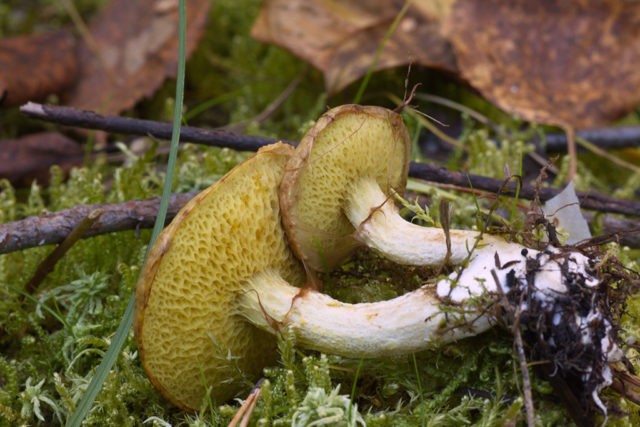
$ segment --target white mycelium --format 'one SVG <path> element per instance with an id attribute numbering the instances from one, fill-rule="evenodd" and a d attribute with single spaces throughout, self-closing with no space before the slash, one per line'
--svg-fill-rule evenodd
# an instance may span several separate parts
<path id="1" fill-rule="evenodd" d="M 497 239 L 472 251 L 467 265 L 436 284 L 435 288 L 429 285 L 391 300 L 374 303 L 346 304 L 313 290 L 292 287 L 268 272 L 255 277 L 247 282 L 247 291 L 240 295 L 240 314 L 262 329 L 275 332 L 285 327 L 294 330 L 298 344 L 321 351 L 351 357 L 382 357 L 409 353 L 483 332 L 500 320 L 512 325 L 516 318 L 526 342 L 532 350 L 531 358 L 553 364 L 555 374 L 579 380 L 583 385 L 577 392 L 580 397 L 591 396 L 596 406 L 607 413 L 598 393 L 613 382 L 610 363 L 621 360 L 622 353 L 617 344 L 608 306 L 606 289 L 594 274 L 594 261 L 580 253 L 564 251 L 551 247 L 544 251 L 538 251 Z"/>
<path id="2" fill-rule="evenodd" d="M 567 252 L 551 247 L 543 251 L 525 249 L 512 243 L 503 248 L 484 247 L 475 251 L 468 268 L 451 274 L 447 280 L 439 282 L 436 293 L 439 298 L 460 304 L 467 301 L 480 305 L 489 294 L 504 296 L 512 313 L 519 317 L 518 321 L 532 346 L 538 351 L 533 357 L 540 357 L 553 364 L 557 374 L 580 377 L 585 393 L 591 396 L 595 404 L 606 414 L 606 409 L 599 397 L 599 391 L 612 384 L 613 378 L 610 363 L 620 361 L 623 355 L 616 343 L 608 306 L 606 288 L 594 274 L 594 261 L 579 252 Z"/>

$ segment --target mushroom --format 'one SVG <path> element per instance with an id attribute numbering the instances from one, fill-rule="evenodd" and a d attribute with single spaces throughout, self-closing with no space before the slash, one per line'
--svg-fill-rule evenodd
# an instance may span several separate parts
<path id="1" fill-rule="evenodd" d="M 469 264 L 434 285 L 428 285 L 391 300 L 373 303 L 345 304 L 312 289 L 292 286 L 305 284 L 303 269 L 287 245 L 279 213 L 278 186 L 293 148 L 278 142 L 262 149 L 254 156 L 237 166 L 219 181 L 189 202 L 157 239 L 144 266 L 136 291 L 135 333 L 143 366 L 151 381 L 167 399 L 183 409 L 197 410 L 209 388 L 211 398 L 220 402 L 230 398 L 259 374 L 262 368 L 274 362 L 276 354 L 274 335 L 286 328 L 293 331 L 298 345 L 332 354 L 366 358 L 402 355 L 482 332 L 496 323 L 495 314 L 485 308 L 491 301 L 519 290 L 530 292 L 526 303 L 538 301 L 554 310 L 553 295 L 567 296 L 577 286 L 597 287 L 599 283 L 591 274 L 589 260 L 580 254 L 546 253 L 530 250 L 502 241 L 476 249 Z M 582 309 L 580 317 L 568 319 L 582 339 L 595 345 L 600 362 L 614 360 L 619 351 L 615 343 L 615 330 L 605 316 Z M 611 374 L 600 370 L 598 387 L 610 384 Z M 536 259 L 536 270 L 530 267 Z"/>
<path id="2" fill-rule="evenodd" d="M 419 226 L 402 219 L 393 201 L 392 190 L 402 194 L 407 179 L 409 159 L 409 136 L 401 117 L 388 109 L 375 106 L 343 105 L 327 111 L 305 135 L 288 164 L 281 186 L 280 197 L 284 225 L 293 251 L 312 270 L 327 271 L 340 264 L 358 246 L 362 244 L 375 249 L 394 262 L 409 265 L 437 265 L 448 259 L 445 233 L 441 228 Z M 465 260 L 478 239 L 482 245 L 499 245 L 503 240 L 490 236 L 482 238 L 480 232 L 463 230 L 450 230 L 451 246 L 448 260 L 455 265 Z"/>
<path id="3" fill-rule="evenodd" d="M 603 411 L 598 392 L 612 382 L 610 363 L 621 359 L 622 355 L 616 341 L 616 332 L 607 300 L 607 285 L 598 280 L 593 272 L 594 261 L 579 253 L 551 247 L 541 252 L 508 242 L 500 237 L 464 230 L 444 230 L 433 227 L 422 227 L 403 220 L 392 200 L 392 191 L 401 192 L 406 178 L 409 138 L 400 116 L 381 107 L 345 105 L 333 109 L 324 114 L 303 138 L 287 167 L 280 189 L 280 199 L 283 221 L 293 250 L 310 269 L 327 271 L 339 264 L 358 244 L 365 244 L 397 263 L 412 265 L 436 265 L 447 261 L 454 265 L 469 264 L 448 278 L 437 283 L 437 299 L 461 306 L 482 297 L 502 295 L 506 310 L 527 317 L 510 320 L 524 326 L 537 341 L 534 345 L 545 349 L 542 359 L 560 358 L 558 370 L 583 380 L 584 390 Z M 479 326 L 492 317 L 487 314 L 472 322 L 472 334 L 484 328 Z M 433 306 L 434 312 L 441 313 L 446 308 Z M 468 315 L 480 309 L 476 304 Z M 446 318 L 456 324 L 460 319 Z M 409 293 L 402 298 L 413 299 Z M 428 335 L 433 339 L 435 329 Z"/>
<path id="4" fill-rule="evenodd" d="M 279 143 L 264 148 L 186 204 L 159 237 L 151 250 L 136 288 L 135 332 L 142 364 L 151 382 L 169 400 L 181 408 L 197 410 L 209 386 L 213 400 L 223 401 L 232 397 L 251 378 L 257 377 L 263 367 L 274 362 L 276 354 L 275 339 L 264 332 L 275 333 L 285 328 L 293 328 L 298 345 L 330 353 L 353 357 L 381 357 L 417 351 L 442 340 L 451 340 L 487 329 L 490 321 L 482 317 L 469 328 L 438 333 L 445 316 L 433 286 L 428 286 L 392 300 L 367 304 L 345 304 L 310 289 L 292 286 L 305 284 L 304 270 L 287 245 L 279 214 L 278 187 L 285 165 L 293 150 L 290 146 Z M 449 320 L 463 317 L 452 315 Z"/>
<path id="5" fill-rule="evenodd" d="M 304 271 L 287 246 L 280 222 L 276 188 L 281 178 L 283 168 L 293 149 L 288 145 L 276 144 L 265 148 L 188 202 L 159 236 L 150 252 L 136 289 L 135 330 L 141 360 L 149 379 L 167 399 L 183 409 L 198 409 L 208 386 L 213 386 L 211 396 L 216 400 L 225 400 L 239 390 L 244 376 L 256 377 L 265 365 L 274 361 L 277 355 L 273 337 L 256 328 L 247 327 L 243 318 L 238 316 L 237 297 L 244 290 L 243 281 L 268 268 L 291 283 L 299 285 L 304 283 Z"/>

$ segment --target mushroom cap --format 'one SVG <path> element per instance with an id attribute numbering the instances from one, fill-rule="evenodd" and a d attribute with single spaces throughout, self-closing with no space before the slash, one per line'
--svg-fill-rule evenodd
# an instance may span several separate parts
<path id="1" fill-rule="evenodd" d="M 281 142 L 263 148 L 255 155 L 237 166 L 215 184 L 200 193 L 183 207 L 169 226 L 160 234 L 149 255 L 136 288 L 135 305 L 135 330 L 141 361 L 150 380 L 165 398 L 183 409 L 198 410 L 209 386 L 213 400 L 220 402 L 227 400 L 259 376 L 263 367 L 274 362 L 277 355 L 275 337 L 252 326 L 240 315 L 236 302 L 237 296 L 244 291 L 243 282 L 251 276 L 268 268 L 278 273 L 293 286 L 304 283 L 304 270 L 289 248 L 281 224 L 278 199 L 278 186 L 286 163 L 294 149 Z"/>
<path id="2" fill-rule="evenodd" d="M 354 238 L 354 229 L 344 212 L 345 195 L 349 194 L 350 188 L 358 179 L 371 177 L 375 179 L 385 194 L 389 194 L 392 188 L 402 195 L 406 184 L 409 164 L 409 135 L 401 117 L 393 111 L 377 106 L 344 105 L 332 109 L 325 113 L 305 135 L 287 165 L 280 189 L 280 199 L 283 221 L 290 243 L 295 253 L 310 269 L 327 272 L 347 258 L 360 243 Z"/>

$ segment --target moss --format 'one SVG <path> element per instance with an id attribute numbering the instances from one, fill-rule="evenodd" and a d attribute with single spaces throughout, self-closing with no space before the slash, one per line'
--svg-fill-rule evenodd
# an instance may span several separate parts
<path id="1" fill-rule="evenodd" d="M 25 296 L 23 288 L 51 247 L 34 248 L 0 257 L 0 426 L 58 424 L 72 413 L 110 342 L 136 282 L 150 233 L 129 231 L 78 241 L 48 276 L 36 296 Z M 386 360 L 354 360 L 298 350 L 290 334 L 279 337 L 280 363 L 265 369 L 261 395 L 252 418 L 252 425 L 289 425 L 296 420 L 318 421 L 330 414 L 338 417 L 329 421 L 354 426 L 361 418 L 370 426 L 502 425 L 524 423 L 520 381 L 508 332 L 497 329 L 484 335 L 418 354 Z M 212 126 L 244 122 L 245 132 L 295 140 L 327 105 L 348 102 L 359 84 L 355 84 L 331 99 L 323 91 L 321 75 L 282 49 L 258 43 L 247 35 L 259 6 L 258 0 L 214 1 L 204 40 L 188 65 L 187 116 L 189 124 Z M 35 183 L 27 190 L 16 191 L 5 181 L 0 181 L 0 222 L 88 203 L 114 202 L 159 195 L 163 177 L 161 143 L 154 143 L 141 155 L 121 147 L 126 162 L 117 168 L 100 159 L 65 176 L 59 168 L 53 168 L 51 183 L 46 189 Z M 178 425 L 226 425 L 238 410 L 239 403 L 204 401 L 200 413 L 188 415 L 173 408 L 153 389 L 140 367 L 131 335 L 84 424 L 89 425 Z M 431 280 L 439 271 L 397 267 L 369 252 L 361 250 L 353 261 L 325 278 L 326 291 L 346 302 L 386 300 Z M 526 143 L 496 144 L 486 131 L 467 121 L 462 131 L 469 150 L 468 158 L 459 153 L 454 165 L 501 179 L 505 163 L 513 173 L 519 173 L 522 156 L 532 150 Z M 177 191 L 197 191 L 211 184 L 248 155 L 229 150 L 188 145 L 181 151 L 173 187 Z M 451 225 L 469 227 L 482 222 L 492 204 L 447 190 L 421 187 L 420 191 L 431 199 L 423 218 L 441 222 L 439 206 L 445 199 L 453 208 Z M 12 0 L 0 6 L 0 35 L 30 32 L 43 14 L 53 14 L 52 26 L 66 23 L 68 19 L 50 0 L 38 11 L 27 10 L 25 3 Z M 555 401 L 549 384 L 534 375 L 532 383 L 539 425 L 565 425 L 569 414 Z M 521 124 L 459 88 L 441 80 L 439 93 L 453 94 L 515 133 Z M 376 73 L 366 94 L 366 103 L 386 103 L 385 91 L 402 92 L 405 72 L 399 70 Z M 141 102 L 131 114 L 147 118 L 166 118 L 172 104 L 173 83 L 168 82 L 154 99 Z M 630 299 L 621 325 L 630 342 L 639 338 L 640 298 Z M 269 121 L 253 120 L 299 75 L 305 76 L 298 87 Z M 640 418 L 639 408 L 621 401 L 620 408 L 631 416 L 610 422 L 614 425 L 638 425 Z M 591 158 L 580 166 L 582 188 L 599 184 Z M 613 247 L 626 267 L 638 270 L 638 253 Z M 640 186 L 640 179 L 634 176 L 620 193 L 629 196 Z M 76 4 L 85 12 L 96 9 L 101 2 L 89 0 Z M 494 207 L 512 211 L 513 201 L 505 198 Z M 3 129 L 3 135 L 15 133 L 13 123 Z M 416 79 L 427 76 L 429 72 L 414 71 Z M 512 216 L 514 228 L 525 222 Z M 637 365 L 638 354 L 631 351 L 632 362 Z"/>
<path id="2" fill-rule="evenodd" d="M 140 234 L 131 231 L 96 237 L 76 243 L 47 277 L 37 294 L 26 298 L 22 289 L 51 247 L 40 247 L 0 256 L 0 325 L 0 345 L 4 356 L 0 365 L 0 424 L 31 423 L 56 422 L 58 416 L 65 418 L 73 410 L 109 343 L 108 338 L 117 327 L 136 280 L 149 236 L 147 231 Z M 10 219 L 83 204 L 147 197 L 159 191 L 153 183 L 158 180 L 154 166 L 155 156 L 143 156 L 131 161 L 129 165 L 111 172 L 101 163 L 73 170 L 68 179 L 63 181 L 58 168 L 52 171 L 51 186 L 45 191 L 35 184 L 25 202 L 17 201 L 11 188 L 4 183 L 0 216 Z M 89 424 L 104 425 L 105 420 L 114 425 L 137 425 L 144 414 L 152 415 L 167 406 L 152 388 L 139 366 L 134 342 L 130 341 L 122 355 L 116 371 L 112 372 L 88 420 Z M 209 174 L 221 174 L 229 167 L 219 155 L 220 162 L 210 164 Z M 193 183 L 178 179 L 176 185 L 194 189 Z M 36 407 L 27 403 L 34 399 L 41 402 L 55 402 L 54 406 L 44 403 Z M 115 176 L 115 184 L 108 189 L 105 183 L 109 176 Z M 185 155 L 185 165 L 198 160 Z M 139 185 L 149 181 L 151 185 Z"/>
<path id="3" fill-rule="evenodd" d="M 502 141 L 499 143 L 491 139 L 485 129 L 481 129 L 468 134 L 466 138 L 466 143 L 469 153 L 469 171 L 476 174 L 501 179 L 505 179 L 505 170 L 507 169 L 513 174 L 521 174 L 523 157 L 527 154 L 533 152 L 534 148 L 531 144 L 527 144 L 520 140 L 510 141 Z"/>
<path id="4" fill-rule="evenodd" d="M 291 335 L 280 338 L 281 365 L 267 368 L 260 399 L 253 418 L 256 425 L 282 425 L 318 415 L 317 408 L 324 405 L 352 420 L 358 420 L 357 413 L 370 425 L 418 425 L 426 419 L 433 425 L 474 424 L 497 425 L 508 419 L 520 416 L 517 384 L 510 341 L 502 332 L 491 333 L 439 350 L 396 359 L 359 361 L 296 350 Z M 143 257 L 144 242 L 130 231 L 79 242 L 48 278 L 46 288 L 27 309 L 17 314 L 9 307 L 15 307 L 19 298 L 14 290 L 29 274 L 3 269 L 1 281 L 6 298 L 2 300 L 4 333 L 2 345 L 0 412 L 4 426 L 19 422 L 41 423 L 35 411 L 22 411 L 26 396 L 40 396 L 40 415 L 48 422 L 56 422 L 58 414 L 64 419 L 72 411 L 108 344 L 108 337 L 116 327 L 134 283 Z M 181 413 L 170 407 L 152 387 L 139 366 L 134 343 L 130 338 L 85 424 L 90 425 L 137 425 L 147 418 L 157 423 L 224 425 L 236 411 L 235 405 L 218 407 L 213 401 L 197 416 Z M 370 300 L 386 298 L 420 284 L 429 273 L 409 269 L 401 272 L 369 252 L 358 254 L 357 263 L 348 264 L 332 276 L 333 292 L 345 299 L 358 299 L 362 282 L 378 282 L 368 292 Z M 42 255 L 41 249 L 20 254 L 33 271 Z M 567 415 L 560 408 L 540 410 L 548 422 L 558 421 Z M 122 174 L 135 174 L 141 180 L 149 171 L 133 163 Z M 92 170 L 73 175 L 91 185 Z M 549 387 L 536 381 L 536 389 L 541 397 L 549 393 Z M 85 198 L 84 192 L 75 190 L 74 197 Z M 547 405 L 542 397 L 541 409 Z M 54 406 L 45 404 L 49 398 Z"/>
<path id="5" fill-rule="evenodd" d="M 35 301 L 21 301 L 19 292 L 49 248 L 41 248 L 0 256 L 0 279 L 3 297 L 0 301 L 2 359 L 0 366 L 0 425 L 13 425 L 17 423 L 48 424 L 67 417 L 73 409 L 109 342 L 108 338 L 116 327 L 136 279 L 148 234 L 138 237 L 131 231 L 80 241 L 65 257 L 47 279 Z M 514 367 L 511 341 L 505 332 L 493 331 L 484 335 L 436 350 L 390 360 L 351 360 L 296 350 L 290 336 L 281 338 L 281 365 L 267 368 L 260 399 L 253 418 L 255 425 L 290 425 L 293 420 L 321 419 L 317 408 L 326 406 L 335 414 L 360 414 L 368 426 L 417 425 L 502 425 L 511 420 L 522 421 L 519 378 Z M 129 340 L 86 422 L 87 425 L 138 425 L 147 418 L 159 425 L 166 422 L 176 425 L 225 425 L 237 410 L 237 405 L 220 406 L 211 401 L 198 416 L 181 413 L 170 407 L 151 386 L 139 366 L 134 342 Z M 427 280 L 433 272 L 411 269 L 400 270 L 366 251 L 326 280 L 328 290 L 343 300 L 376 300 L 390 298 Z M 138 184 L 153 175 L 151 157 L 143 168 L 137 161 L 112 173 L 126 177 L 108 190 L 96 184 L 97 170 L 79 170 L 65 183 L 56 183 L 48 190 L 49 202 L 63 206 L 84 200 L 117 199 L 123 196 L 148 196 L 156 188 Z M 548 383 L 534 379 L 535 402 L 541 425 L 562 424 L 568 416 L 562 407 L 552 402 Z M 202 156 L 218 157 L 218 161 L 204 161 L 212 180 L 229 166 L 222 149 L 210 152 L 185 154 L 185 169 Z M 24 204 L 4 203 L 2 212 L 6 217 L 28 212 L 44 202 L 41 189 Z M 626 324 L 629 335 L 637 336 L 638 301 L 630 301 Z M 207 184 L 186 176 L 178 179 L 176 185 L 191 189 Z M 34 406 L 24 406 L 35 398 L 39 403 L 38 412 L 47 422 L 40 421 Z M 103 195 L 88 194 L 98 189 Z"/>

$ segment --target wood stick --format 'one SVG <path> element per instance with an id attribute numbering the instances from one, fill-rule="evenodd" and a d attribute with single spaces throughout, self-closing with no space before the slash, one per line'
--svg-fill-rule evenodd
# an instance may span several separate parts
<path id="1" fill-rule="evenodd" d="M 604 149 L 617 149 L 640 146 L 640 126 L 619 126 L 607 128 L 581 130 L 576 132 L 576 137 L 582 138 Z M 562 152 L 566 151 L 567 145 L 567 139 L 565 134 L 552 133 L 545 136 L 545 147 L 547 152 Z"/>
<path id="2" fill-rule="evenodd" d="M 160 198 L 153 198 L 144 200 L 133 200 L 121 203 L 83 205 L 36 217 L 30 217 L 17 221 L 0 224 L 0 254 L 12 252 L 38 246 L 61 243 L 93 211 L 100 210 L 101 215 L 80 237 L 85 238 L 119 231 L 152 228 L 159 206 Z M 606 216 L 600 219 L 604 234 L 612 234 L 620 244 L 632 247 L 640 247 L 640 221 Z M 196 193 L 179 193 L 171 195 L 167 216 L 167 221 L 171 220 L 176 214 Z M 594 220 L 594 215 L 587 215 L 588 220 Z"/>
<path id="3" fill-rule="evenodd" d="M 7 253 L 38 246 L 60 243 L 89 216 L 91 212 L 98 210 L 102 213 L 82 235 L 82 238 L 119 231 L 152 228 L 160 205 L 160 197 L 144 200 L 133 200 L 122 203 L 83 205 L 36 217 L 30 217 L 12 222 L 0 224 L 0 253 Z M 167 215 L 167 221 L 171 220 L 182 206 L 197 193 L 184 193 L 182 194 L 173 194 L 170 199 Z"/>
<path id="4" fill-rule="evenodd" d="M 50 122 L 71 126 L 137 135 L 147 135 L 161 139 L 170 139 L 172 125 L 168 123 L 112 116 L 105 116 L 90 112 L 67 107 L 62 107 L 39 104 L 29 102 L 20 108 L 21 112 L 31 117 Z M 412 162 L 409 173 L 412 177 L 438 183 L 448 183 L 462 187 L 471 188 L 507 195 L 515 195 L 515 183 L 510 183 L 505 186 L 502 180 L 459 172 L 450 171 L 443 167 L 429 164 Z M 263 146 L 275 142 L 275 140 L 256 136 L 250 136 L 217 130 L 208 130 L 191 127 L 181 127 L 181 141 L 220 147 L 226 147 L 241 151 L 254 151 Z M 615 198 L 602 194 L 587 192 L 578 192 L 578 197 L 583 209 L 640 216 L 640 202 Z M 530 200 L 537 194 L 534 187 L 526 185 L 520 189 L 519 197 Z M 544 187 L 539 194 L 540 199 L 544 201 L 558 194 L 560 190 Z M 294 145 L 292 141 L 284 141 Z"/>
<path id="5" fill-rule="evenodd" d="M 101 209 L 97 209 L 89 212 L 87 216 L 80 221 L 64 239 L 39 265 L 31 279 L 25 286 L 25 292 L 32 294 L 36 292 L 42 282 L 46 277 L 55 267 L 57 263 L 79 239 L 81 239 L 91 227 L 99 218 L 102 213 Z"/>
<path id="6" fill-rule="evenodd" d="M 67 107 L 53 106 L 30 102 L 19 108 L 21 112 L 30 117 L 63 125 L 133 135 L 149 136 L 170 141 L 172 132 L 172 124 L 169 123 L 116 116 L 107 116 L 88 111 Z M 276 142 L 276 140 L 218 130 L 210 130 L 186 126 L 181 126 L 180 139 L 184 142 L 192 142 L 212 146 L 233 148 L 239 151 L 256 151 L 261 147 Z"/>

